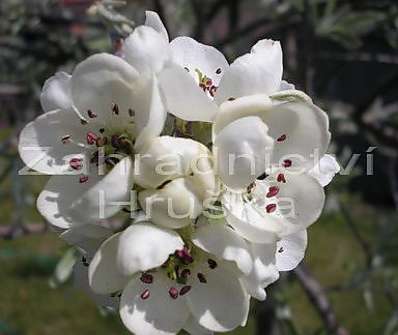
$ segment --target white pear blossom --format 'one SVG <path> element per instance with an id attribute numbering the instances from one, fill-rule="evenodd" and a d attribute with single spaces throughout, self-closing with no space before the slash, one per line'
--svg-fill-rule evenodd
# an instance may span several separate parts
<path id="1" fill-rule="evenodd" d="M 112 216 L 121 208 L 117 203 L 129 201 L 131 189 L 133 185 L 133 167 L 132 154 L 145 150 L 145 146 L 162 131 L 166 115 L 157 87 L 152 80 L 142 81 L 137 70 L 120 58 L 109 54 L 98 54 L 90 57 L 78 65 L 72 74 L 58 73 L 45 83 L 41 96 L 42 105 L 45 112 L 23 129 L 20 136 L 19 149 L 20 155 L 27 166 L 41 173 L 53 175 L 38 199 L 38 209 L 47 220 L 55 226 L 66 229 L 73 224 L 99 220 L 101 206 L 99 192 L 104 191 L 103 219 Z"/>
<path id="2" fill-rule="evenodd" d="M 319 218 L 325 201 L 324 188 L 340 169 L 334 156 L 326 154 L 330 140 L 328 117 L 308 96 L 283 79 L 282 49 L 278 41 L 262 40 L 255 44 L 250 52 L 229 64 L 221 52 L 187 37 L 178 37 L 170 42 L 168 33 L 156 12 L 147 12 L 145 24 L 136 28 L 125 40 L 119 57 L 108 54 L 97 54 L 80 63 L 71 75 L 60 72 L 46 82 L 41 95 L 41 103 L 45 113 L 26 126 L 20 134 L 19 153 L 29 168 L 51 176 L 36 202 L 40 213 L 62 233 L 61 238 L 81 251 L 82 261 L 75 265 L 75 280 L 98 304 L 118 309 L 124 325 L 136 335 L 161 335 L 176 334 L 183 329 L 192 334 L 209 334 L 230 331 L 247 322 L 250 297 L 263 301 L 266 297 L 265 288 L 277 280 L 280 272 L 293 270 L 303 260 L 307 244 L 307 228 Z M 212 134 L 204 144 L 190 138 L 178 137 L 178 131 L 165 131 L 167 112 L 186 122 L 211 122 Z M 106 226 L 106 220 L 118 213 L 123 206 L 136 214 L 116 229 Z"/>
<path id="3" fill-rule="evenodd" d="M 140 222 L 129 227 L 123 232 L 114 235 L 104 242 L 95 255 L 89 267 L 89 282 L 92 289 L 99 294 L 114 294 L 120 291 L 121 295 L 119 311 L 125 326 L 135 334 L 175 334 L 182 329 L 190 331 L 200 329 L 205 333 L 229 331 L 246 322 L 249 308 L 249 296 L 240 278 L 242 272 L 224 259 L 236 261 L 248 274 L 251 266 L 250 252 L 241 245 L 240 237 L 236 235 L 234 244 L 229 245 L 229 237 L 225 234 L 235 234 L 224 225 L 219 227 L 224 231 L 219 236 L 224 238 L 216 243 L 224 243 L 224 253 L 221 245 L 216 245 L 212 236 L 202 231 L 196 231 L 191 243 L 186 231 L 184 239 L 173 230 L 158 227 L 149 222 Z M 210 254 L 216 248 L 216 254 Z"/>

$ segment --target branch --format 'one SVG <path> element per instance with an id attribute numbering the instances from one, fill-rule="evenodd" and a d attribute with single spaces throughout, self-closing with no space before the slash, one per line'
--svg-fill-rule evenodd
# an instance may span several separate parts
<path id="1" fill-rule="evenodd" d="M 349 331 L 340 325 L 339 325 L 332 307 L 328 299 L 322 286 L 321 285 L 304 264 L 302 264 L 294 270 L 294 272 L 297 278 L 308 297 L 317 310 L 329 334 L 342 335 L 349 335 Z"/>

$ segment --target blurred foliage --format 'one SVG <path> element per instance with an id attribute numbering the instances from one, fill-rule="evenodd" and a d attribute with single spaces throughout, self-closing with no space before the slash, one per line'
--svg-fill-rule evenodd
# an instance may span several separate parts
<path id="1" fill-rule="evenodd" d="M 68 279 L 74 254 L 54 234 L 30 235 L 37 228 L 24 226 L 43 222 L 34 207 L 36 198 L 46 179 L 42 176 L 19 177 L 16 172 L 21 166 L 16 150 L 17 134 L 23 124 L 41 113 L 38 99 L 43 82 L 57 70 L 72 71 L 75 64 L 94 52 L 114 50 L 118 45 L 118 39 L 128 33 L 134 24 L 142 22 L 145 8 L 159 11 L 173 37 L 182 34 L 191 35 L 205 43 L 217 45 L 230 59 L 248 51 L 253 42 L 265 37 L 281 40 L 284 50 L 285 78 L 313 96 L 314 100 L 328 110 L 334 139 L 331 149 L 337 154 L 341 164 L 346 167 L 355 152 L 360 154 L 353 170 L 343 172 L 328 191 L 328 200 L 324 217 L 310 229 L 310 241 L 306 261 L 328 294 L 339 321 L 354 335 L 398 335 L 398 181 L 398 51 L 398 6 L 395 0 L 167 0 L 130 0 L 125 7 L 102 5 L 93 10 L 93 0 L 0 0 L 0 229 L 4 241 L 0 239 L 0 334 L 46 335 L 56 332 L 64 334 L 126 334 L 117 318 L 112 316 L 103 317 L 82 293 L 73 289 Z M 286 274 L 278 284 L 271 287 L 268 300 L 253 307 L 249 327 L 233 334 L 265 334 L 265 322 L 270 335 L 319 335 L 327 333 L 314 305 L 308 300 L 294 274 Z M 367 149 L 374 146 L 374 175 L 367 175 Z M 195 125 L 186 132 L 201 133 L 208 131 Z"/>

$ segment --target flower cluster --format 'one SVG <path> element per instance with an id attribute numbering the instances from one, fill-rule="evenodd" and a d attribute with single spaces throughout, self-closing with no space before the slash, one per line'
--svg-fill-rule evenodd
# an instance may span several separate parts
<path id="1" fill-rule="evenodd" d="M 303 258 L 307 244 L 306 228 L 318 219 L 324 204 L 324 188 L 339 169 L 334 157 L 326 154 L 330 140 L 328 117 L 309 97 L 282 79 L 282 50 L 278 41 L 260 40 L 250 51 L 230 64 L 218 50 L 187 37 L 178 37 L 170 42 L 167 31 L 156 13 L 147 11 L 146 22 L 125 39 L 119 55 L 95 54 L 77 65 L 72 74 L 60 72 L 46 81 L 41 94 L 41 104 L 45 112 L 21 131 L 19 146 L 20 156 L 30 169 L 52 176 L 36 201 L 38 209 L 64 240 L 77 247 L 82 254 L 82 262 L 75 265 L 75 276 L 98 303 L 118 310 L 125 326 L 136 335 L 175 334 L 183 329 L 195 335 L 229 331 L 246 323 L 251 297 L 261 300 L 266 298 L 265 288 L 279 278 L 279 272 L 293 270 Z M 125 220 L 122 225 L 109 224 L 113 217 Z"/>

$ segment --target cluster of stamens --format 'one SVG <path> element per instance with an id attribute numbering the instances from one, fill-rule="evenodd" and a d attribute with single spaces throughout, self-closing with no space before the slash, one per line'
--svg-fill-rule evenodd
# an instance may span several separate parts
<path id="1" fill-rule="evenodd" d="M 121 160 L 116 156 L 126 154 L 128 155 L 133 153 L 134 140 L 132 142 L 127 134 L 114 134 L 107 136 L 105 135 L 105 128 L 100 128 L 97 133 L 93 131 L 88 131 L 86 134 L 86 143 L 90 146 L 95 146 L 99 149 L 93 153 L 90 159 L 91 164 L 99 165 L 99 150 L 103 148 L 104 161 L 109 168 L 111 168 Z M 83 158 L 76 158 L 69 159 L 69 167 L 73 170 L 80 171 L 83 167 Z M 72 136 L 68 134 L 61 137 L 61 141 L 64 145 L 73 142 Z M 120 115 L 120 109 L 117 103 L 113 103 L 111 109 L 112 114 L 116 116 Z M 88 108 L 87 113 L 89 119 L 93 119 L 97 118 L 97 114 L 92 110 Z M 80 183 L 84 183 L 88 181 L 88 176 L 82 176 L 78 179 Z M 131 118 L 135 118 L 135 111 L 129 107 L 128 113 Z M 88 121 L 84 119 L 81 119 L 81 125 L 87 125 Z M 134 123 L 133 119 L 131 122 Z"/>
<path id="2" fill-rule="evenodd" d="M 197 73 L 199 81 L 199 86 L 205 93 L 209 93 L 211 97 L 214 97 L 218 87 L 214 85 L 213 80 L 202 73 L 199 69 L 195 69 L 196 74 Z M 220 74 L 222 70 L 220 68 L 215 72 L 218 74 Z"/>
<path id="3" fill-rule="evenodd" d="M 183 286 L 179 289 L 172 285 L 168 290 L 168 294 L 172 300 L 178 299 L 179 296 L 183 296 L 190 292 L 193 287 L 187 283 L 190 277 L 191 277 L 192 273 L 189 267 L 195 261 L 190 250 L 186 246 L 182 249 L 178 250 L 162 265 L 162 269 L 166 270 L 168 278 Z M 147 285 L 153 284 L 155 279 L 152 273 L 143 272 L 140 278 L 141 282 Z M 207 280 L 206 275 L 200 272 L 195 275 L 200 284 L 206 284 Z M 140 294 L 140 299 L 145 300 L 150 297 L 150 288 L 146 287 Z M 208 258 L 207 263 L 210 270 L 216 269 L 218 265 L 216 261 Z"/>

